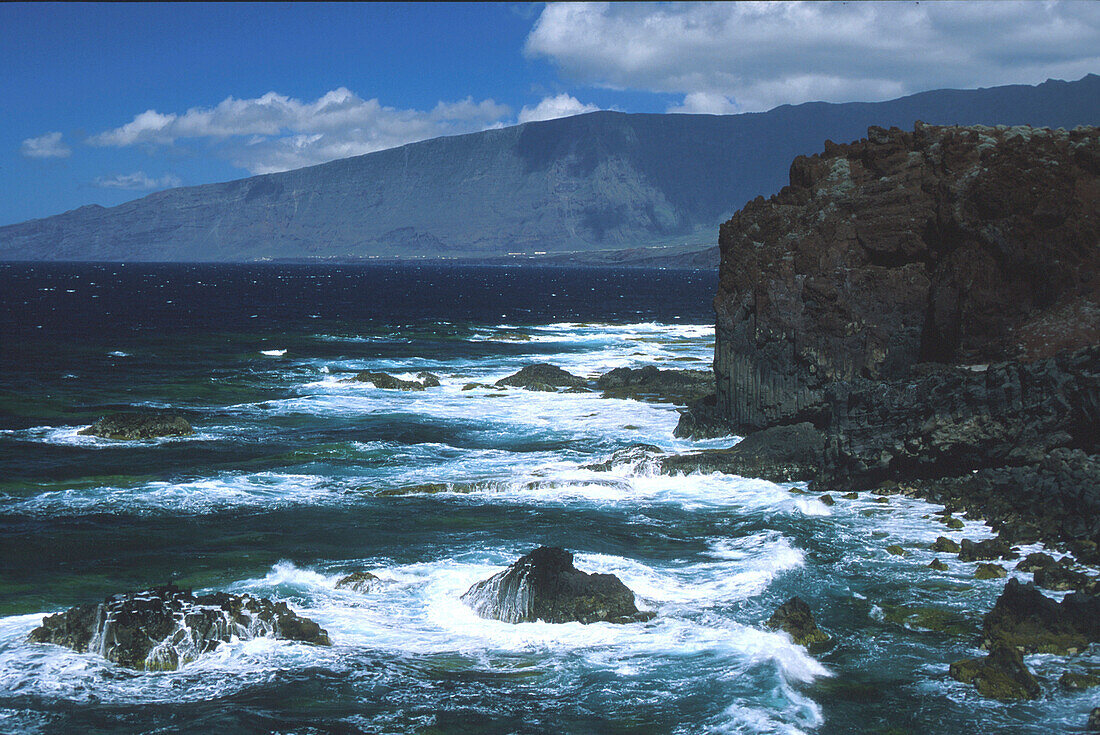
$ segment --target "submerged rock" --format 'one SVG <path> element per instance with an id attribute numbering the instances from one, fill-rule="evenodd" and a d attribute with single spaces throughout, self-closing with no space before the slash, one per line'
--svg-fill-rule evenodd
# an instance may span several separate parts
<path id="1" fill-rule="evenodd" d="M 369 572 L 363 571 L 357 571 L 345 576 L 336 582 L 335 589 L 349 589 L 354 591 L 363 593 L 371 591 L 380 581 L 378 577 Z"/>
<path id="2" fill-rule="evenodd" d="M 118 412 L 101 417 L 90 426 L 80 431 L 80 435 L 88 435 L 117 440 L 144 440 L 153 438 L 175 436 L 186 436 L 194 433 L 192 426 L 184 417 L 176 413 L 166 412 L 149 413 L 133 412 Z"/>
<path id="3" fill-rule="evenodd" d="M 538 390 L 552 390 L 556 388 L 582 387 L 586 385 L 588 381 L 551 364 L 538 363 L 526 366 L 514 374 L 496 381 L 495 385 L 499 387 L 517 387 Z"/>
<path id="4" fill-rule="evenodd" d="M 365 371 L 361 371 L 349 380 L 356 382 L 368 382 L 381 389 L 413 391 L 421 391 L 425 389 L 425 385 L 419 382 L 403 380 L 383 372 Z"/>
<path id="5" fill-rule="evenodd" d="M 311 620 L 298 616 L 284 602 L 220 592 L 199 596 L 169 585 L 137 593 L 114 595 L 98 605 L 84 605 L 44 618 L 42 625 L 31 632 L 28 640 L 38 643 L 54 643 L 81 652 L 93 652 L 126 667 L 142 670 L 174 670 L 235 637 L 242 640 L 264 637 L 299 641 L 319 645 L 331 645 L 327 632 Z"/>
<path id="6" fill-rule="evenodd" d="M 633 593 L 613 574 L 585 574 L 574 567 L 572 554 L 560 548 L 541 547 L 516 561 L 505 570 L 472 586 L 461 599 L 481 617 L 512 623 L 542 621 L 552 623 L 581 622 L 633 623 L 651 619 L 655 613 L 638 611 Z"/>
<path id="7" fill-rule="evenodd" d="M 714 388 L 714 377 L 712 371 L 670 370 L 661 370 L 654 366 L 646 366 L 636 369 L 622 367 L 614 369 L 596 379 L 596 388 L 602 392 L 604 398 L 625 398 L 645 401 L 689 404 L 713 392 Z"/>
<path id="8" fill-rule="evenodd" d="M 639 443 L 617 450 L 604 462 L 585 465 L 583 469 L 598 471 L 608 471 L 621 466 L 631 466 L 637 471 L 644 471 L 660 465 L 655 458 L 665 455 L 663 450 L 653 445 Z"/>
<path id="9" fill-rule="evenodd" d="M 953 662 L 948 670 L 952 677 L 964 683 L 973 683 L 983 696 L 1004 701 L 1037 698 L 1041 692 L 1040 686 L 1026 666 L 1020 653 L 1014 648 L 1003 643 L 997 643 L 986 657 Z"/>
<path id="10" fill-rule="evenodd" d="M 422 371 L 417 374 L 417 378 L 425 388 L 439 387 L 441 384 L 439 377 L 431 372 L 426 371 Z"/>
<path id="11" fill-rule="evenodd" d="M 709 450 L 697 453 L 669 456 L 661 461 L 661 471 L 665 474 L 700 472 L 720 472 L 764 479 L 775 482 L 807 481 L 815 479 L 823 460 L 825 437 L 808 422 L 762 430 L 751 434 L 729 449 Z"/>
<path id="12" fill-rule="evenodd" d="M 790 634 L 796 644 L 809 647 L 826 643 L 830 640 L 829 636 L 817 626 L 809 606 L 800 598 L 795 596 L 779 607 L 768 620 L 766 624 L 769 628 L 782 630 Z"/>
<path id="13" fill-rule="evenodd" d="M 983 621 L 983 647 L 990 648 L 995 642 L 1002 642 L 1028 653 L 1034 652 L 1064 654 L 1082 651 L 1092 642 L 1100 642 L 1100 597 L 1078 593 L 1069 594 L 1060 603 L 1041 594 L 1033 584 L 1024 585 L 1010 578 L 1005 589 Z"/>
<path id="14" fill-rule="evenodd" d="M 1088 718 L 1086 727 L 1089 732 L 1100 732 L 1100 707 L 1096 707 L 1091 710 Z"/>

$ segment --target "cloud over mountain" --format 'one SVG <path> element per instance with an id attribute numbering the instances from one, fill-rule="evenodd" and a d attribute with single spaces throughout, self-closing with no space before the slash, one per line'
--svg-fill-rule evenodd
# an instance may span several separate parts
<path id="1" fill-rule="evenodd" d="M 550 59 L 568 79 L 593 86 L 683 95 L 684 100 L 669 111 L 722 113 L 766 110 L 781 104 L 813 101 L 882 100 L 930 88 L 986 86 L 1011 83 L 1037 83 L 1049 78 L 1076 79 L 1100 68 L 1100 3 L 1072 1 L 1059 2 L 805 3 L 567 3 L 546 5 L 527 40 L 525 50 L 529 57 Z"/>

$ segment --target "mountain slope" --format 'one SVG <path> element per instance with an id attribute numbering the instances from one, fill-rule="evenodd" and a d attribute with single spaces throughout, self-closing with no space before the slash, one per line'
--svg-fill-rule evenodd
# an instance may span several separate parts
<path id="1" fill-rule="evenodd" d="M 753 197 L 775 192 L 785 183 L 792 158 L 820 149 L 823 139 L 846 141 L 862 137 L 869 125 L 912 127 L 915 120 L 938 124 L 1028 124 L 1061 128 L 1100 122 L 1100 76 L 1090 75 L 1076 82 L 1049 81 L 1035 87 L 1019 85 L 977 90 L 940 90 L 880 103 L 806 104 L 735 116 L 630 114 L 603 112 L 433 140 L 302 169 L 223 183 L 166 190 L 110 209 L 92 205 L 51 217 L 0 227 L 0 260 L 246 261 L 266 258 L 453 257 L 490 257 L 510 252 L 606 250 L 660 245 L 713 244 L 718 225 Z"/>

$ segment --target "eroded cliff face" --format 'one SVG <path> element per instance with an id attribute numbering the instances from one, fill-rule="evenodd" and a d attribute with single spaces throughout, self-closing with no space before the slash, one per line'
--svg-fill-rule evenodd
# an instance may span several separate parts
<path id="1" fill-rule="evenodd" d="M 824 153 L 793 160 L 789 184 L 769 200 L 757 197 L 720 228 L 720 288 L 715 300 L 717 413 L 741 431 L 805 419 L 827 424 L 829 386 L 841 380 L 902 378 L 921 362 L 975 365 L 1011 360 L 1028 362 L 1100 342 L 1100 128 L 1080 127 L 1070 131 L 1011 127 L 937 127 L 918 123 L 912 132 L 871 127 L 867 138 L 846 146 L 826 142 Z"/>

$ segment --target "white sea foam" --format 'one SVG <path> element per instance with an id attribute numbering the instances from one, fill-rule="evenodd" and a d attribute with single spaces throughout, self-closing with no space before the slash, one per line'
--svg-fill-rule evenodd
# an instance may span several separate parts
<path id="1" fill-rule="evenodd" d="M 261 350 L 259 353 L 266 356 L 277 357 L 285 356 L 287 353 L 287 349 L 271 349 L 267 350 Z"/>

